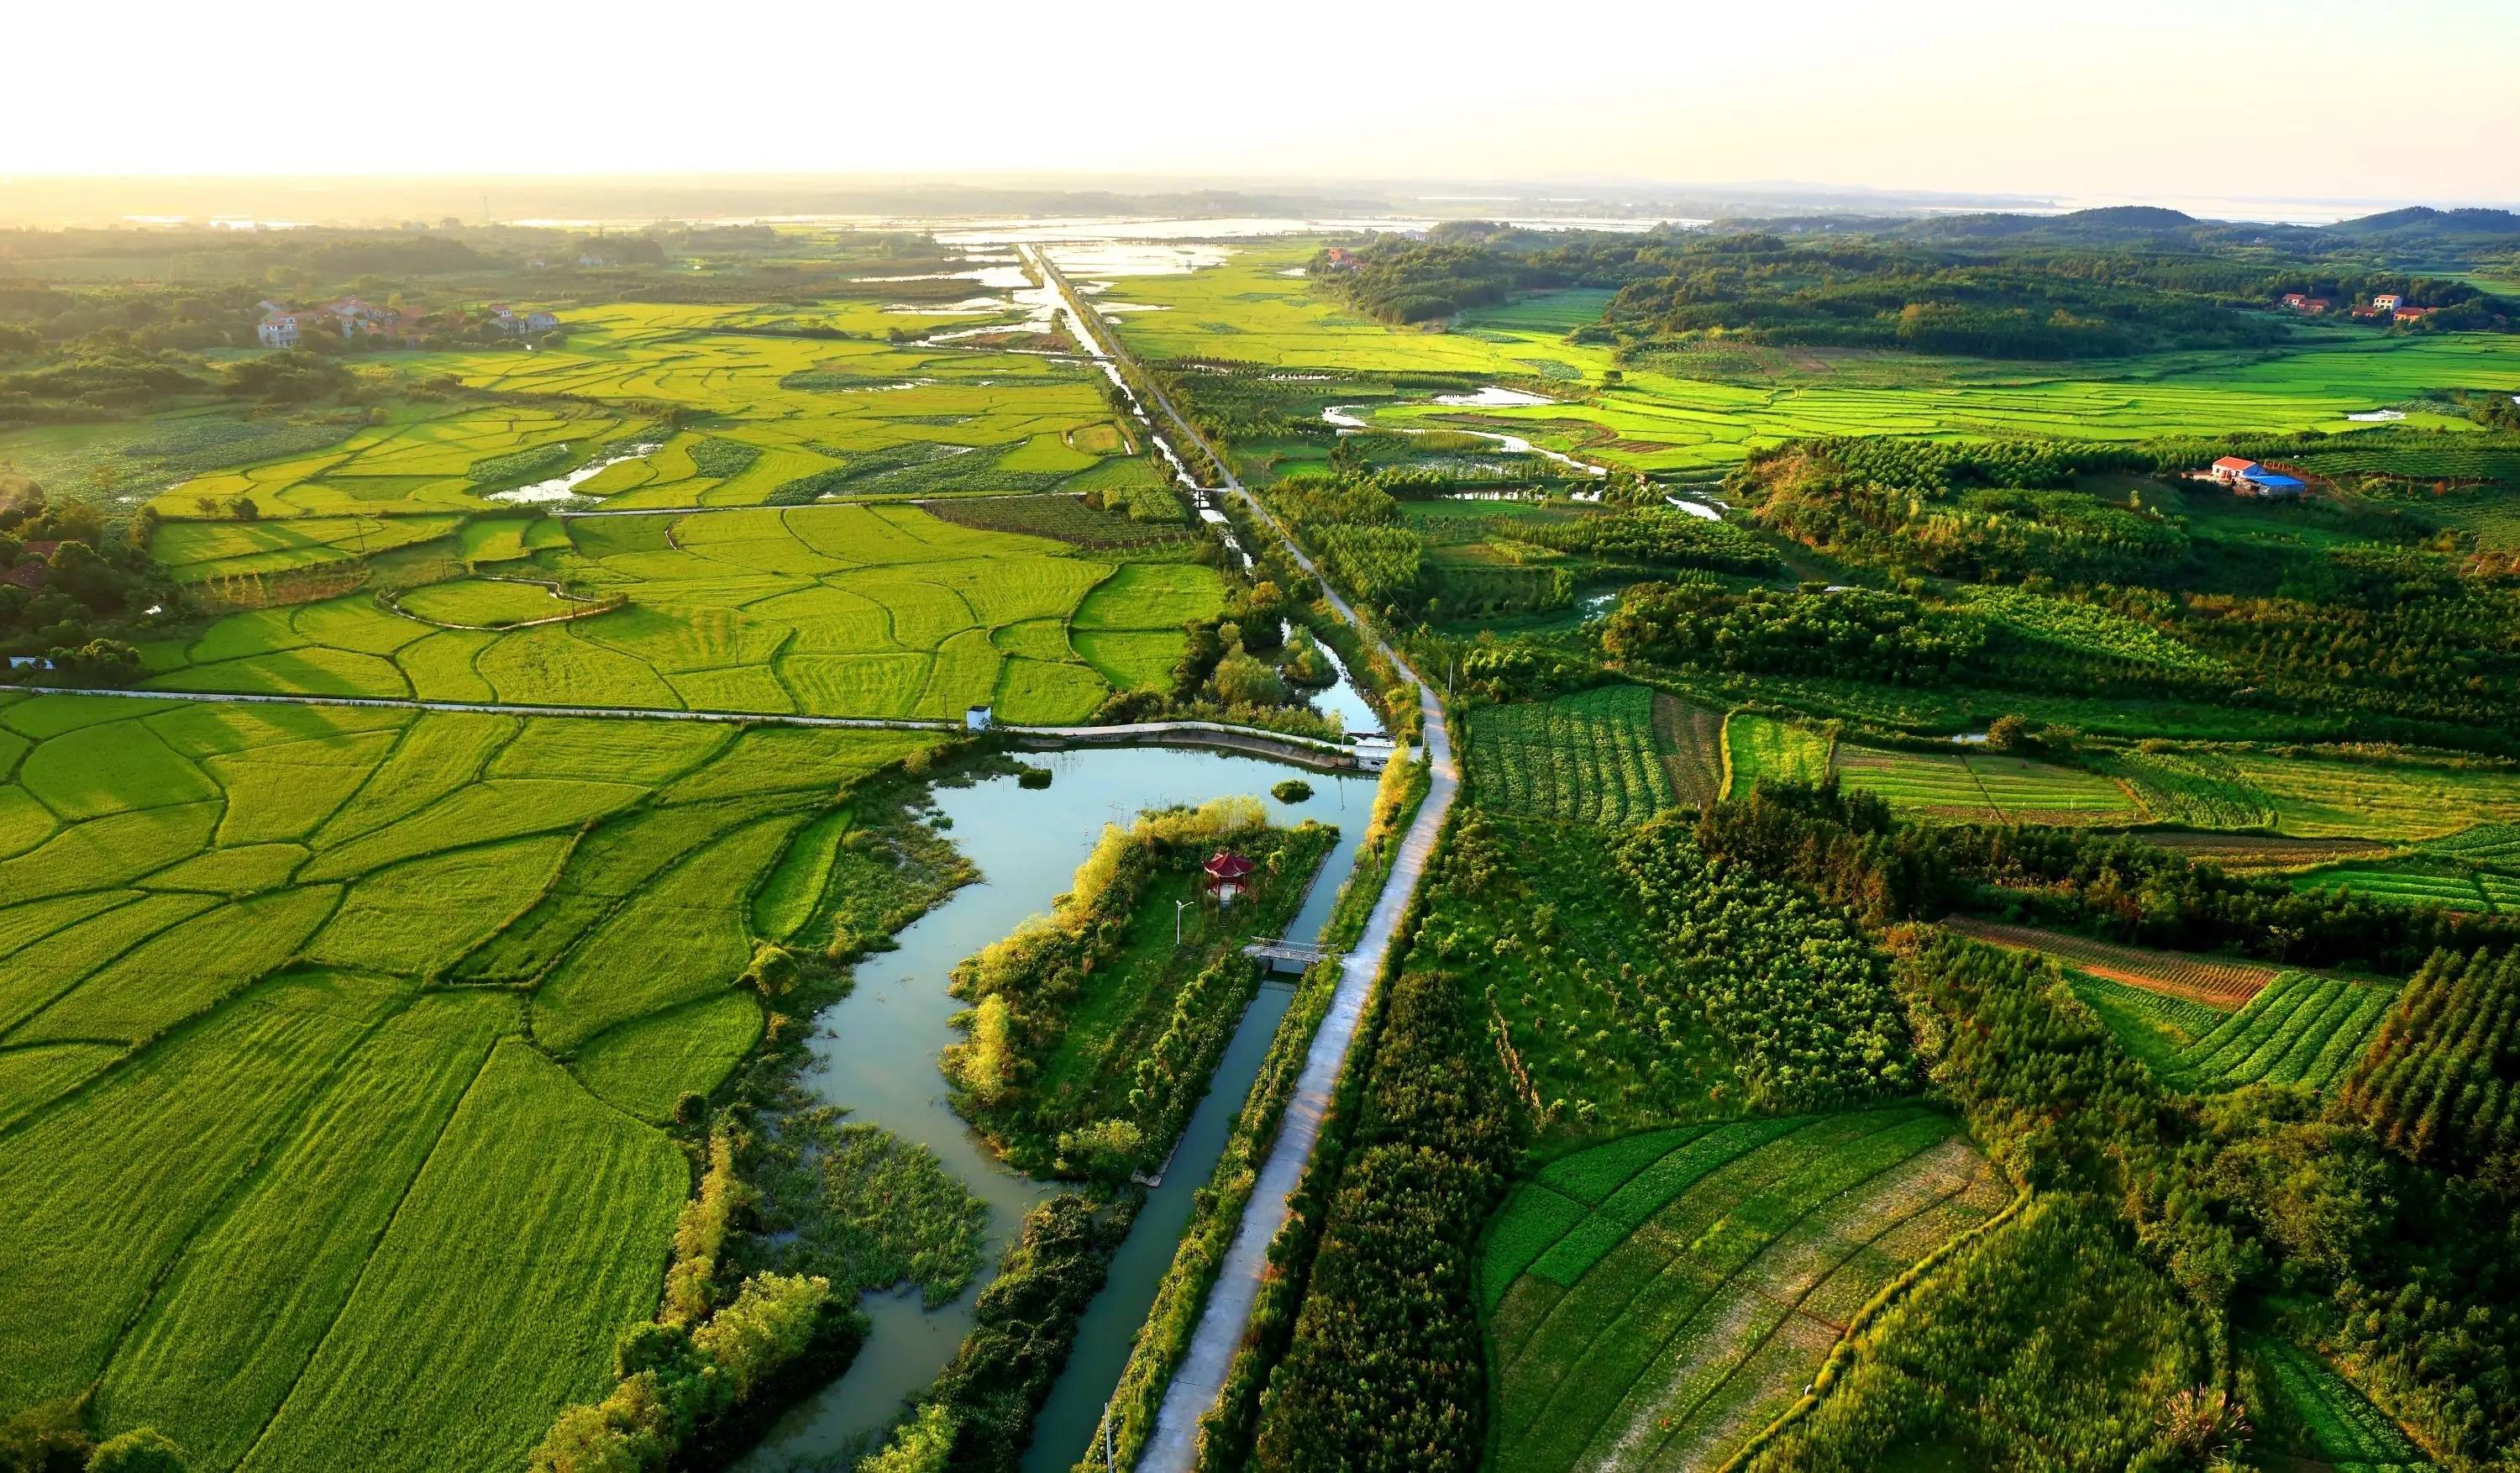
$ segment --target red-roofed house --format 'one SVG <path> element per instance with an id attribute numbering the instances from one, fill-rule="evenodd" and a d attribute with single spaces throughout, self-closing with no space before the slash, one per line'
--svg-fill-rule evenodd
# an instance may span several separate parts
<path id="1" fill-rule="evenodd" d="M 2217 460 L 2210 468 L 2212 479 L 2219 483 L 2228 485 L 2262 469 L 2258 462 L 2235 456 L 2226 456 Z"/>
<path id="2" fill-rule="evenodd" d="M 2393 320 L 2397 322 L 2408 322 L 2418 321 L 2431 314 L 2438 309 L 2430 307 L 2407 306 L 2394 307 Z"/>
<path id="3" fill-rule="evenodd" d="M 48 580 L 50 571 L 46 563 L 31 561 L 0 574 L 0 583 L 19 587 L 29 593 L 41 592 Z"/>

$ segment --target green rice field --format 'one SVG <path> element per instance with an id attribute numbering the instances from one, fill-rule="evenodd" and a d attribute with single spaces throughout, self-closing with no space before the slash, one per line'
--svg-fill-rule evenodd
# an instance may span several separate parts
<path id="1" fill-rule="evenodd" d="M 884 504 L 745 509 L 679 515 L 572 518 L 559 524 L 568 540 L 527 564 L 501 564 L 502 578 L 529 573 L 620 607 L 536 627 L 496 629 L 572 610 L 533 584 L 458 578 L 404 590 L 390 606 L 366 592 L 228 616 L 190 639 L 161 641 L 144 650 L 154 687 L 167 690 L 412 698 L 465 702 L 950 718 L 987 703 L 1007 721 L 1070 722 L 1086 718 L 1112 690 L 1179 658 L 1183 621 L 1215 612 L 1223 600 L 1219 576 L 1171 544 L 1101 552 L 1051 538 L 960 526 L 914 506 Z"/>
<path id="2" fill-rule="evenodd" d="M 1896 1274 L 2004 1207 L 2012 1190 L 1946 1116 L 1906 1108 L 1692 1127 L 1627 1137 L 1552 1162 L 1516 1188 L 1492 1224 L 1482 1253 L 1481 1289 L 1493 1358 L 1497 1469 L 1713 1468 L 1798 1398 L 1856 1312 Z"/>
<path id="3" fill-rule="evenodd" d="M 2311 334 L 2284 349 L 2180 353 L 2066 367 L 1795 351 L 1778 355 L 1773 374 L 1712 374 L 1682 356 L 1626 365 L 1618 383 L 1605 382 L 1614 347 L 1564 341 L 1588 298 L 1558 291 L 1465 314 L 1453 329 L 1388 326 L 1355 315 L 1304 279 L 1282 274 L 1310 257 L 1319 243 L 1292 240 L 1237 248 L 1223 263 L 1177 275 L 1130 278 L 1130 299 L 1167 308 L 1115 318 L 1124 341 L 1149 358 L 1222 359 L 1300 372 L 1437 372 L 1477 375 L 1584 391 L 1574 402 L 1462 412 L 1427 403 L 1387 407 L 1371 416 L 1377 426 L 1453 425 L 1515 434 L 1546 447 L 1648 472 L 1722 469 L 1754 450 L 1799 437 L 1850 435 L 2129 439 L 2300 430 L 2347 434 L 2358 428 L 2344 416 L 2443 387 L 2520 381 L 2520 342 L 2487 333 L 2402 338 Z"/>
<path id="4" fill-rule="evenodd" d="M 225 518 L 238 498 L 249 497 L 263 517 L 380 517 L 493 509 L 502 490 L 609 461 L 573 491 L 624 509 L 793 503 L 826 497 L 1048 490 L 1062 484 L 1159 484 L 1149 459 L 1115 430 L 1096 380 L 1079 362 L 1037 355 L 880 341 L 886 331 L 945 326 L 958 320 L 840 301 L 765 333 L 745 308 L 622 303 L 570 310 L 567 345 L 529 354 L 503 351 L 419 355 L 395 360 L 412 375 L 438 375 L 512 398 L 494 407 L 411 405 L 318 450 L 255 459 L 261 441 L 240 440 L 235 466 L 175 481 L 152 503 L 168 519 Z M 706 430 L 677 430 L 652 418 L 660 409 L 708 417 Z M 865 334 L 865 338 L 803 337 L 802 331 Z"/>
<path id="5" fill-rule="evenodd" d="M 562 1404 L 594 1399 L 609 1384 L 615 1332 L 650 1318 L 692 1169 L 660 1127 L 684 1093 L 708 1094 L 756 1046 L 764 1010 L 738 982 L 758 939 L 756 897 L 787 916 L 820 909 L 840 798 L 855 782 L 929 743 L 923 735 L 41 696 L 0 703 L 0 1192 L 15 1206 L 0 1229 L 12 1289 L 0 1306 L 0 1404 L 21 1407 L 94 1388 L 109 1432 L 150 1423 L 183 1444 L 195 1469 L 517 1467 Z"/>

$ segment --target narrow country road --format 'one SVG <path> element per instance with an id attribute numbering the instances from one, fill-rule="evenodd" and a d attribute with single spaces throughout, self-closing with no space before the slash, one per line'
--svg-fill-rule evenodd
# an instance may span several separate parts
<path id="1" fill-rule="evenodd" d="M 1326 601 L 1418 686 L 1431 784 L 1356 947 L 1344 959 L 1329 1010 L 1315 1036 L 1283 1118 L 1184 1356 L 1167 1388 L 1153 1428 L 1136 1464 L 1141 1473 L 1189 1473 L 1195 1461 L 1199 1420 L 1213 1406 L 1248 1325 L 1266 1266 L 1268 1249 L 1288 1218 L 1288 1200 L 1311 1158 L 1368 997 L 1426 868 L 1458 788 L 1458 773 L 1440 698 L 1340 597 L 1283 526 L 1238 481 L 1225 457 L 1214 451 L 1143 370 L 1136 377 L 1182 442 L 1202 451 L 1215 465 L 1226 492 L 1237 497 L 1319 585 Z M 1082 335 L 1100 345 L 1103 355 L 1128 363 L 1126 348 L 1038 248 L 1025 247 L 1025 255 L 1060 293 Z"/>

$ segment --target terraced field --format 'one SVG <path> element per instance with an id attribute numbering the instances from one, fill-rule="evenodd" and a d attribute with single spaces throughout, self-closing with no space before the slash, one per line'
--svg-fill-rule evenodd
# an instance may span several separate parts
<path id="1" fill-rule="evenodd" d="M 2276 968 L 2258 963 L 2126 946 L 2057 932 L 1952 916 L 1941 922 L 1946 928 L 1984 943 L 2018 950 L 2030 950 L 2053 957 L 2071 969 L 2166 995 L 2185 998 L 2226 1009 L 2239 1007 L 2283 974 Z"/>
<path id="2" fill-rule="evenodd" d="M 1480 708 L 1468 721 L 1469 763 L 1483 805 L 1505 811 L 1616 827 L 1639 823 L 1676 802 L 1662 739 L 1654 717 L 1656 694 L 1642 686 L 1612 686 L 1548 701 Z"/>
<path id="3" fill-rule="evenodd" d="M 2002 1210 L 2012 1191 L 1946 1117 L 1916 1107 L 1692 1127 L 1620 1139 L 1552 1163 L 1514 1190 L 1489 1232 L 1480 1271 L 1495 1369 L 1495 1467 L 1506 1470 L 1713 1468 L 1794 1401 L 1857 1311 L 1888 1280 L 1953 1237 Z"/>
<path id="4" fill-rule="evenodd" d="M 1181 544 L 1099 553 L 1052 539 L 956 526 L 910 505 L 851 505 L 566 520 L 567 545 L 501 570 L 554 577 L 581 597 L 616 600 L 620 608 L 556 624 L 494 630 L 440 625 L 513 623 L 569 609 L 531 585 L 458 579 L 405 590 L 398 611 L 365 593 L 229 616 L 189 641 L 156 643 L 143 651 L 156 688 L 187 691 L 413 697 L 428 700 L 953 718 L 970 705 L 992 704 L 1007 721 L 1080 721 L 1125 678 L 1179 658 L 1182 622 L 1219 608 L 1222 584 L 1210 569 L 1185 561 Z"/>
<path id="5" fill-rule="evenodd" d="M 0 1191 L 15 1207 L 0 1229 L 12 1289 L 0 1306 L 0 1404 L 22 1407 L 96 1385 L 109 1431 L 150 1422 L 188 1448 L 194 1469 L 516 1467 L 560 1405 L 601 1394 L 616 1331 L 650 1317 L 691 1168 L 658 1126 L 684 1093 L 713 1090 L 760 1037 L 761 1002 L 734 986 L 753 955 L 757 894 L 790 914 L 820 906 L 844 791 L 928 740 L 903 733 L 784 730 L 43 696 L 0 700 Z"/>
<path id="6" fill-rule="evenodd" d="M 2104 824 L 2136 821 L 2142 813 L 2125 790 L 2099 773 L 2013 757 L 1979 752 L 1924 753 L 1866 748 L 1840 742 L 1833 752 L 1832 768 L 1849 791 L 1872 792 L 1898 808 L 1922 816 L 1967 822 L 2070 824 Z"/>

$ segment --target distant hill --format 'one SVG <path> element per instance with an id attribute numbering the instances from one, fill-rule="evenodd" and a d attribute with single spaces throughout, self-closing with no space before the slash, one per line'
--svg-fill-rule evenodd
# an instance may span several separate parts
<path id="1" fill-rule="evenodd" d="M 2498 208 L 2470 207 L 2444 210 L 2428 207 L 2413 207 L 2339 222 L 2321 233 L 2361 240 L 2385 240 L 2396 244 L 2411 241 L 2468 241 L 2484 244 L 2520 244 L 2520 212 Z"/>
<path id="2" fill-rule="evenodd" d="M 2167 207 L 2125 206 L 2048 214 L 1993 211 L 1915 216 L 1813 215 L 1721 220 L 1710 228 L 1720 232 L 1845 235 L 1956 246 L 1977 243 L 2067 247 L 2147 247 L 2155 249 L 2197 250 L 2235 246 L 2268 246 L 2307 255 L 2383 248 L 2443 252 L 2502 252 L 2520 246 L 2520 212 L 2498 208 L 2412 207 L 2321 226 L 2209 220 Z"/>

